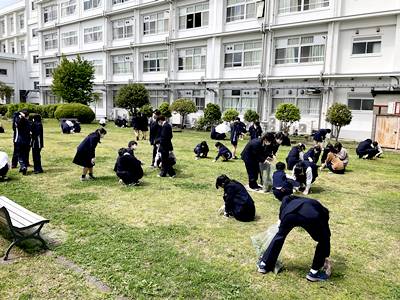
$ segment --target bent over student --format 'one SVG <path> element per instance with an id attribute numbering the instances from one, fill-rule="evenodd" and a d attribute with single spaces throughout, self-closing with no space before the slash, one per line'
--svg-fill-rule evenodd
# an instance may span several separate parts
<path id="1" fill-rule="evenodd" d="M 308 161 L 302 161 L 297 163 L 293 169 L 293 173 L 292 177 L 300 186 L 299 190 L 302 190 L 304 195 L 305 195 L 309 194 L 311 187 L 312 183 L 315 181 L 318 176 L 318 168 L 316 164 L 312 162 Z"/>
<path id="2" fill-rule="evenodd" d="M 301 227 L 306 230 L 313 240 L 318 242 L 315 252 L 310 272 L 306 275 L 306 279 L 313 282 L 320 281 L 325 281 L 329 278 L 331 266 L 329 261 L 330 251 L 330 238 L 331 234 L 329 224 L 329 212 L 318 200 L 292 196 L 285 196 L 282 201 L 279 214 L 280 223 L 278 232 L 274 237 L 272 241 L 260 260 L 258 264 L 258 272 L 265 274 L 266 273 L 274 270 L 275 265 L 286 238 L 292 229 L 296 227 Z"/>
<path id="3" fill-rule="evenodd" d="M 242 184 L 234 180 L 231 180 L 227 175 L 220 175 L 216 180 L 216 188 L 222 187 L 224 190 L 224 195 L 223 197 L 225 205 L 224 208 L 224 214 L 226 217 L 233 216 L 236 220 L 246 222 L 253 221 L 255 217 L 255 206 L 253 200 Z"/>
<path id="4" fill-rule="evenodd" d="M 292 148 L 288 154 L 287 159 L 286 157 L 287 168 L 290 170 L 292 170 L 295 165 L 299 162 L 303 160 L 303 154 L 304 156 L 305 145 L 301 143 L 299 143 L 299 144 L 293 147 Z"/>
<path id="5" fill-rule="evenodd" d="M 140 161 L 135 157 L 130 149 L 122 148 L 118 152 L 119 156 L 115 164 L 114 170 L 116 174 L 120 179 L 120 181 L 126 185 L 138 185 L 140 180 L 143 176 L 143 170 Z"/>
<path id="6" fill-rule="evenodd" d="M 82 175 L 80 179 L 82 181 L 89 180 L 86 176 L 89 172 L 89 179 L 96 179 L 93 175 L 93 168 L 95 164 L 95 150 L 98 144 L 102 138 L 106 135 L 107 131 L 103 128 L 99 128 L 94 132 L 88 135 L 80 144 L 77 148 L 76 154 L 72 162 L 83 167 Z"/>
<path id="7" fill-rule="evenodd" d="M 218 153 L 213 162 L 215 162 L 220 158 L 218 157 L 222 157 L 223 161 L 226 162 L 232 159 L 232 154 L 231 152 L 226 146 L 219 142 L 218 141 L 215 145 L 215 146 L 217 149 Z"/>
<path id="8" fill-rule="evenodd" d="M 206 141 L 202 141 L 200 144 L 196 145 L 195 149 L 194 147 L 194 152 L 196 155 L 195 159 L 204 158 L 206 158 L 208 154 L 209 150 L 209 148 Z"/>

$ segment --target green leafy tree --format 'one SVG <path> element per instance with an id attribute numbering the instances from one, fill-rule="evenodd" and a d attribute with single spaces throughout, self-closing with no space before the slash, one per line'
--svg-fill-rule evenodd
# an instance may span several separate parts
<path id="1" fill-rule="evenodd" d="M 204 108 L 204 117 L 202 120 L 202 121 L 205 125 L 206 126 L 213 126 L 217 124 L 221 119 L 222 114 L 219 105 L 211 103 L 208 103 L 206 106 L 205 110 Z"/>
<path id="2" fill-rule="evenodd" d="M 116 105 L 123 108 L 127 109 L 133 115 L 138 109 L 147 104 L 149 104 L 149 94 L 147 90 L 143 84 L 132 83 L 134 84 L 129 84 L 122 87 L 118 92 L 116 99 Z"/>
<path id="3" fill-rule="evenodd" d="M 167 118 L 170 118 L 172 116 L 172 112 L 170 106 L 168 102 L 164 102 L 160 105 L 159 109 L 160 113 Z"/>
<path id="4" fill-rule="evenodd" d="M 14 89 L 2 82 L 0 82 L 0 98 L 4 98 L 6 99 L 6 103 L 9 103 L 10 101 L 10 99 L 14 93 Z"/>
<path id="5" fill-rule="evenodd" d="M 277 119 L 281 122 L 282 126 L 282 130 L 287 134 L 289 133 L 290 128 L 293 123 L 300 120 L 301 118 L 300 111 L 298 107 L 293 104 L 289 103 L 284 103 L 279 105 L 277 110 L 275 114 L 276 119 Z"/>
<path id="6" fill-rule="evenodd" d="M 338 103 L 335 103 L 328 109 L 326 117 L 326 121 L 332 124 L 334 128 L 333 133 L 337 142 L 339 137 L 340 131 L 342 127 L 350 124 L 352 120 L 352 114 L 347 105 Z"/>
<path id="7" fill-rule="evenodd" d="M 82 59 L 78 54 L 77 59 L 69 60 L 63 55 L 60 65 L 53 71 L 53 82 L 51 86 L 52 93 L 57 96 L 58 99 L 68 103 L 79 103 L 87 105 L 94 100 L 93 97 L 93 91 L 94 73 L 95 71 L 93 65 L 89 61 Z"/>
<path id="8" fill-rule="evenodd" d="M 151 117 L 153 113 L 153 106 L 152 108 L 151 104 L 146 104 L 142 106 L 139 110 L 139 111 L 147 117 Z"/>
<path id="9" fill-rule="evenodd" d="M 223 120 L 229 122 L 233 121 L 239 116 L 239 112 L 237 110 L 233 109 L 230 109 L 226 110 L 223 116 Z"/>
<path id="10" fill-rule="evenodd" d="M 245 121 L 250 122 L 254 122 L 259 121 L 260 117 L 258 113 L 255 111 L 251 110 L 247 110 L 244 115 L 244 117 Z"/>
<path id="11" fill-rule="evenodd" d="M 181 128 L 183 128 L 185 123 L 185 119 L 188 114 L 197 112 L 197 109 L 195 104 L 193 100 L 187 99 L 176 99 L 171 105 L 171 110 L 176 112 L 180 114 L 182 118 L 181 121 Z"/>

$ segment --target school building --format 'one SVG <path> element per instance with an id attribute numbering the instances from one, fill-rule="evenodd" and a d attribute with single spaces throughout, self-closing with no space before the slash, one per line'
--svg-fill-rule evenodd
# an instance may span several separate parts
<path id="1" fill-rule="evenodd" d="M 52 72 L 63 55 L 72 58 L 79 54 L 94 64 L 96 74 L 95 90 L 101 98 L 93 108 L 99 117 L 112 117 L 115 96 L 120 86 L 133 82 L 144 83 L 150 92 L 152 105 L 157 108 L 162 102 L 184 97 L 195 100 L 199 112 L 190 116 L 189 122 L 193 122 L 209 102 L 219 104 L 223 110 L 234 108 L 243 113 L 248 109 L 258 110 L 266 129 L 274 131 L 279 130 L 279 124 L 273 116 L 279 103 L 295 103 L 301 110 L 302 119 L 296 126 L 300 133 L 311 133 L 311 130 L 329 126 L 325 121 L 326 111 L 333 102 L 347 103 L 353 113 L 353 122 L 342 129 L 341 137 L 359 140 L 371 137 L 374 124 L 374 91 L 395 91 L 399 88 L 400 68 L 400 0 L 273 0 L 267 1 L 249 0 L 23 0 L 0 10 L 0 80 L 14 87 L 16 93 L 12 100 L 46 104 L 57 101 L 50 91 Z M 400 100 L 396 97 L 380 98 L 380 105 L 389 105 Z"/>

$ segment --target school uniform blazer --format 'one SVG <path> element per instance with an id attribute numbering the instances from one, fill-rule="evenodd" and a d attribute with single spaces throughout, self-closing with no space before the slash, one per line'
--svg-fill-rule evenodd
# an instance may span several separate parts
<path id="1" fill-rule="evenodd" d="M 290 151 L 286 159 L 288 169 L 291 170 L 297 162 L 301 161 L 300 153 L 301 153 L 300 149 L 296 146 L 294 146 Z"/>
<path id="2" fill-rule="evenodd" d="M 157 121 L 152 118 L 150 122 L 150 127 L 149 140 L 151 145 L 154 145 L 156 140 L 159 138 L 161 131 L 161 127 L 158 123 Z"/>
<path id="3" fill-rule="evenodd" d="M 272 176 L 273 188 L 278 189 L 283 189 L 288 190 L 288 191 L 293 189 L 293 185 L 288 181 L 286 174 L 283 170 L 276 170 Z"/>
<path id="4" fill-rule="evenodd" d="M 80 144 L 77 148 L 77 152 L 76 157 L 87 161 L 93 159 L 91 158 L 95 158 L 95 150 L 97 146 L 100 141 L 100 136 L 101 135 L 96 132 L 92 132 L 94 133 L 89 134 Z"/>
<path id="5" fill-rule="evenodd" d="M 327 222 L 329 219 L 329 210 L 322 205 L 321 203 L 316 200 L 302 197 L 290 196 L 285 196 L 282 200 L 281 206 L 280 208 L 279 219 L 283 222 L 286 216 L 290 214 L 298 214 L 302 216 L 307 219 L 320 220 L 323 222 Z"/>
<path id="6" fill-rule="evenodd" d="M 310 157 L 312 161 L 315 161 L 315 155 L 316 153 L 314 148 L 309 149 L 304 155 L 303 158 L 305 160 L 309 160 Z"/>
<path id="7" fill-rule="evenodd" d="M 31 134 L 30 136 L 31 129 L 31 125 L 29 120 L 25 118 L 19 118 L 19 119 L 16 124 L 16 130 L 14 142 L 20 145 L 29 146 L 31 141 Z"/>
<path id="8" fill-rule="evenodd" d="M 254 215 L 255 213 L 255 206 L 253 200 L 245 188 L 242 184 L 236 181 L 232 180 L 224 186 L 224 196 L 223 196 L 225 204 L 225 212 L 229 215 L 237 216 L 241 214 L 242 211 L 248 211 L 254 209 Z"/>
<path id="9" fill-rule="evenodd" d="M 160 133 L 160 151 L 171 151 L 173 150 L 172 139 L 173 138 L 172 127 L 169 123 L 166 122 L 162 127 Z"/>
<path id="10" fill-rule="evenodd" d="M 31 130 L 32 136 L 31 147 L 34 149 L 41 149 L 44 147 L 43 136 L 43 126 L 41 122 L 33 122 L 32 125 Z"/>
<path id="11" fill-rule="evenodd" d="M 241 155 L 242 160 L 246 163 L 257 163 L 265 161 L 266 156 L 265 155 L 265 149 L 263 146 L 261 139 L 254 139 L 250 141 L 249 141 L 242 152 Z"/>
<path id="12" fill-rule="evenodd" d="M 366 151 L 373 148 L 371 145 L 372 144 L 372 140 L 371 139 L 367 139 L 359 143 L 359 145 L 357 147 L 356 152 L 358 155 L 362 154 Z"/>
<path id="13" fill-rule="evenodd" d="M 215 160 L 218 160 L 219 158 L 219 157 L 223 156 L 229 159 L 232 158 L 232 154 L 231 151 L 225 146 L 223 145 L 219 147 L 217 156 L 216 156 Z M 227 154 L 229 155 L 226 155 Z"/>
<path id="14" fill-rule="evenodd" d="M 204 154 L 209 152 L 209 149 L 207 145 L 198 144 L 194 149 L 194 153 L 199 154 Z"/>
<path id="15" fill-rule="evenodd" d="M 141 163 L 135 156 L 128 152 L 124 154 L 118 157 L 118 158 L 115 165 L 114 170 L 117 174 L 123 174 L 130 173 L 134 174 L 136 178 L 142 178 L 143 174 L 143 170 L 141 164 Z"/>
<path id="16" fill-rule="evenodd" d="M 325 140 L 326 136 L 328 132 L 327 133 L 327 129 L 321 129 L 317 131 L 314 135 L 313 139 L 318 142 L 323 142 L 321 141 Z"/>
<path id="17" fill-rule="evenodd" d="M 239 140 L 239 136 L 243 133 L 246 133 L 246 131 L 244 123 L 240 122 L 234 122 L 232 126 L 231 133 L 231 142 L 236 142 Z"/>

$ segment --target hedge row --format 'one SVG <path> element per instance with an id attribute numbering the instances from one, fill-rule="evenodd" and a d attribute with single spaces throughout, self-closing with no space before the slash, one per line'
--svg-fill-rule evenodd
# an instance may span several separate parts
<path id="1" fill-rule="evenodd" d="M 12 104 L 0 105 L 0 115 L 5 116 L 11 118 L 14 113 L 23 110 L 27 110 L 31 114 L 40 114 L 44 118 L 74 118 L 78 119 L 82 123 L 91 123 L 95 119 L 95 115 L 93 111 L 88 106 L 81 104 L 77 103 L 59 104 L 37 105 L 29 103 L 20 103 L 18 104 Z"/>

